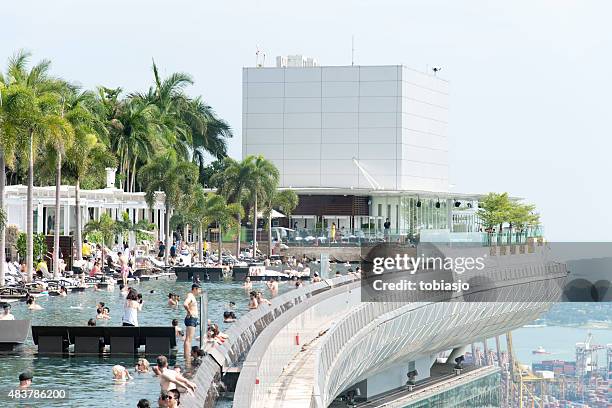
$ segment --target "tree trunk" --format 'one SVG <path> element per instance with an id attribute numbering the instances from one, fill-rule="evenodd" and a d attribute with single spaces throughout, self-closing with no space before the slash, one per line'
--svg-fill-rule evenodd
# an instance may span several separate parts
<path id="1" fill-rule="evenodd" d="M 34 175 L 33 164 L 33 140 L 34 134 L 33 130 L 30 130 L 29 140 L 28 175 L 27 197 L 26 212 L 27 216 L 26 229 L 26 282 L 32 282 L 33 272 L 33 196 L 33 179 Z"/>
<path id="2" fill-rule="evenodd" d="M 56 173 L 55 200 L 55 212 L 54 235 L 53 257 L 52 261 L 53 265 L 53 274 L 55 280 L 59 277 L 59 266 L 58 268 L 60 245 L 60 230 L 59 226 L 61 209 L 60 205 L 61 181 L 61 161 L 62 159 L 61 154 L 58 150 L 57 154 Z"/>
<path id="3" fill-rule="evenodd" d="M 76 246 L 76 259 L 80 261 L 82 260 L 82 225 L 81 227 L 82 220 L 81 218 L 82 216 L 80 204 L 80 178 L 77 176 L 75 184 L 75 198 L 76 228 L 75 232 Z"/>
<path id="4" fill-rule="evenodd" d="M 164 220 L 165 236 L 165 249 L 164 260 L 166 265 L 170 264 L 169 263 L 169 258 L 171 238 L 170 225 L 170 216 L 171 218 L 170 209 L 171 209 L 169 204 L 166 200 L 165 207 L 165 216 Z"/>
<path id="5" fill-rule="evenodd" d="M 236 250 L 236 257 L 238 260 L 238 258 L 240 254 L 240 250 L 241 230 L 241 217 L 239 213 L 237 217 L 238 225 L 237 235 Z"/>
<path id="6" fill-rule="evenodd" d="M 222 261 L 222 228 L 220 223 L 218 223 L 218 238 L 219 256 L 219 262 L 221 265 Z"/>
<path id="7" fill-rule="evenodd" d="M 203 234 L 201 222 L 198 229 L 198 257 L 200 262 L 203 262 L 203 239 L 202 234 Z"/>
<path id="8" fill-rule="evenodd" d="M 133 164 L 131 178 L 132 176 L 131 185 L 131 192 L 135 192 L 135 188 L 136 170 L 136 159 L 134 159 L 134 163 Z"/>
<path id="9" fill-rule="evenodd" d="M 272 232 L 271 234 L 272 221 L 271 214 L 267 217 L 268 219 L 268 258 L 271 258 L 272 254 Z"/>
<path id="10" fill-rule="evenodd" d="M 188 237 L 189 228 L 189 224 L 185 223 L 184 227 L 183 228 L 183 240 L 186 244 L 187 243 L 189 242 Z"/>
<path id="11" fill-rule="evenodd" d="M 254 219 L 253 228 L 253 258 L 255 258 L 257 253 L 257 195 L 255 192 L 254 203 L 254 216 L 253 214 Z"/>
<path id="12" fill-rule="evenodd" d="M 5 238 L 5 225 L 0 227 L 0 287 L 3 287 L 5 284 L 5 267 L 4 269 L 5 261 L 5 245 L 6 247 Z M 0 172 L 1 170 L 0 179 L 0 211 L 4 210 L 4 203 L 5 183 L 6 185 L 5 176 L 5 165 L 4 150 L 0 145 Z M 6 221 L 8 222 L 8 214 L 5 214 L 7 219 Z"/>

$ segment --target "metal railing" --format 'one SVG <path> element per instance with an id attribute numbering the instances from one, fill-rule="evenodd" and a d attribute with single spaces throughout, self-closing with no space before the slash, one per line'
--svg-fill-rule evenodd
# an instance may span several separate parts
<path id="1" fill-rule="evenodd" d="M 255 341 L 269 325 L 289 311 L 313 297 L 325 293 L 335 287 L 340 287 L 351 283 L 355 280 L 347 275 L 329 280 L 303 286 L 285 293 L 273 299 L 271 305 L 252 310 L 245 314 L 226 331 L 228 338 L 225 343 L 210 350 L 193 376 L 193 380 L 197 385 L 195 395 L 185 395 L 182 399 L 182 405 L 189 407 L 213 407 L 219 395 L 218 387 L 223 373 L 230 367 L 237 365 L 245 358 Z"/>

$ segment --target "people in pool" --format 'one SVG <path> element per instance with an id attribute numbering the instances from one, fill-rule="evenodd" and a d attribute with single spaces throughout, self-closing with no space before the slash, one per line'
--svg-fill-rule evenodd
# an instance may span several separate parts
<path id="1" fill-rule="evenodd" d="M 198 320 L 198 308 L 197 297 L 201 295 L 201 285 L 194 283 L 183 304 L 183 306 L 186 312 L 186 316 L 184 320 L 185 328 L 184 351 L 184 356 L 189 356 L 191 345 L 195 334 L 195 330 L 199 323 Z"/>
<path id="2" fill-rule="evenodd" d="M 36 301 L 35 297 L 31 296 L 27 299 L 26 303 L 29 310 L 37 311 L 38 310 L 43 310 L 42 306 L 38 305 L 36 302 Z"/>

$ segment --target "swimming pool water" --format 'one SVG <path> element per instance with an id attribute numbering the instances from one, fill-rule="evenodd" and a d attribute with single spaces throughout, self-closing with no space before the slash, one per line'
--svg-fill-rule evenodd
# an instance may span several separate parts
<path id="1" fill-rule="evenodd" d="M 18 406 L 16 402 L 7 400 L 6 395 L 9 389 L 18 385 L 18 374 L 24 371 L 30 371 L 34 374 L 33 388 L 68 388 L 70 396 L 68 401 L 32 401 L 20 406 L 43 407 L 135 407 L 139 398 L 147 398 L 156 407 L 159 393 L 159 380 L 151 374 L 135 374 L 134 367 L 138 356 L 116 357 L 97 356 L 77 357 L 37 357 L 36 349 L 30 338 L 27 345 L 20 352 L 0 354 L 0 404 L 5 407 Z M 114 291 L 94 291 L 90 289 L 80 293 L 71 293 L 66 297 L 41 297 L 36 300 L 45 310 L 31 311 L 26 308 L 24 302 L 12 303 L 12 311 L 17 319 L 32 319 L 32 325 L 86 325 L 88 320 L 96 317 L 96 303 L 102 301 L 110 308 L 111 319 L 107 321 L 97 320 L 98 325 L 120 326 L 124 299 L 116 286 Z M 143 310 L 138 314 L 139 326 L 169 326 L 173 317 L 178 319 L 183 330 L 184 309 L 181 302 L 178 307 L 169 307 L 167 301 L 169 291 L 180 295 L 183 301 L 190 288 L 190 282 L 162 281 L 149 281 L 134 285 L 135 290 L 143 294 Z M 231 325 L 222 323 L 222 315 L 229 301 L 237 303 L 234 309 L 239 319 L 247 311 L 248 297 L 240 282 L 203 282 L 203 288 L 208 294 L 208 318 L 219 324 L 222 330 Z M 116 363 L 129 367 L 134 379 L 124 384 L 114 383 L 111 370 Z M 253 288 L 264 291 L 266 297 L 271 296 L 264 283 L 254 282 Z M 181 342 L 177 350 L 176 363 L 184 367 Z M 292 285 L 281 283 L 279 293 L 289 290 Z M 149 361 L 154 364 L 153 357 L 149 357 Z"/>

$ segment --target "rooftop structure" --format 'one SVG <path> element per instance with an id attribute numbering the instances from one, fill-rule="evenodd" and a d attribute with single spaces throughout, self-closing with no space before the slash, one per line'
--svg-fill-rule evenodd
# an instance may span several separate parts
<path id="1" fill-rule="evenodd" d="M 447 136 L 449 83 L 443 79 L 399 65 L 381 66 L 345 66 L 295 67 L 288 61 L 277 68 L 243 68 L 243 155 L 262 154 L 279 168 L 282 187 L 327 187 L 351 189 L 448 191 L 448 143 Z"/>

